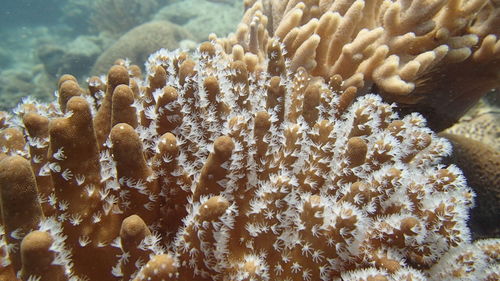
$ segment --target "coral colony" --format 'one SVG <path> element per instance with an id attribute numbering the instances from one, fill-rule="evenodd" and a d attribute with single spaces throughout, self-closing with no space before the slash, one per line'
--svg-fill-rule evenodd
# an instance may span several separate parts
<path id="1" fill-rule="evenodd" d="M 431 47 L 432 52 L 444 51 L 427 62 L 427 56 L 401 57 L 407 63 L 399 69 L 391 67 L 397 52 L 371 45 L 380 37 L 395 44 L 404 38 L 368 23 L 356 36 L 343 31 L 360 12 L 388 20 L 411 1 L 374 1 L 381 4 L 376 13 L 364 10 L 372 1 L 306 1 L 283 1 L 282 17 L 268 24 L 267 10 L 273 2 L 279 16 L 279 2 L 249 1 L 243 21 L 234 37 L 210 39 L 190 55 L 184 52 L 160 50 L 149 57 L 145 73 L 127 61 L 117 61 L 106 76 L 90 78 L 84 90 L 70 74 L 60 77 L 56 101 L 46 105 L 27 99 L 10 115 L 1 115 L 0 193 L 2 216 L 0 280 L 306 280 L 499 280 L 500 240 L 494 239 L 471 242 L 466 221 L 475 196 L 457 167 L 440 165 L 442 158 L 452 153 L 449 143 L 427 128 L 425 119 L 416 112 L 399 118 L 393 106 L 374 93 L 362 93 L 366 88 L 362 82 L 379 84 L 383 91 L 398 90 L 389 84 L 419 88 L 415 60 L 423 64 L 428 72 L 430 65 L 453 63 L 447 55 L 460 45 L 461 55 L 467 52 L 457 38 L 462 35 L 450 32 L 449 50 Z M 458 17 L 465 8 L 469 20 L 479 13 L 476 25 L 494 22 L 485 11 L 499 15 L 492 1 L 430 1 L 435 3 L 411 18 L 415 39 L 435 30 L 433 20 L 448 12 Z M 359 61 L 360 65 L 338 72 L 339 64 L 322 73 L 321 50 L 340 45 L 335 61 Z M 468 54 L 499 59 L 499 49 L 496 37 L 485 34 Z M 272 38 L 265 25 L 277 26 L 275 34 L 289 34 Z M 309 14 L 312 20 L 297 19 L 297 14 Z M 332 21 L 326 31 L 321 21 Z M 420 5 L 429 1 L 412 1 Z"/>

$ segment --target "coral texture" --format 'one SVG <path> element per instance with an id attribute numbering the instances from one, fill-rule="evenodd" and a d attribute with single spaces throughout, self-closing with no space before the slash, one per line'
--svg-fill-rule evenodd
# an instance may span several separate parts
<path id="1" fill-rule="evenodd" d="M 459 278 L 493 280 L 499 277 L 499 240 L 485 240 L 471 245 L 465 219 L 474 197 L 457 167 L 440 165 L 441 158 L 450 154 L 450 144 L 426 128 L 424 119 L 416 113 L 399 119 L 392 106 L 372 94 L 357 98 L 353 87 L 343 89 L 340 76 L 326 82 L 285 59 L 280 44 L 271 42 L 261 63 L 237 53 L 228 56 L 216 43 L 203 43 L 191 58 L 186 53 L 161 50 L 151 55 L 146 65 L 145 81 L 137 67 L 121 62 L 110 69 L 107 78 L 90 78 L 87 91 L 81 88 L 74 77 L 65 74 L 59 81 L 58 100 L 50 105 L 27 101 L 18 107 L 14 116 L 6 117 L 1 135 L 0 189 L 3 226 L 2 275 L 12 281 L 15 271 L 24 280 L 392 280 L 441 280 Z"/>
<path id="2" fill-rule="evenodd" d="M 292 69 L 303 66 L 314 75 L 329 79 L 338 73 L 345 81 L 344 88 L 355 85 L 362 94 L 375 91 L 383 96 L 386 101 L 396 102 L 407 112 L 420 111 L 428 120 L 432 129 L 441 130 L 450 126 L 489 90 L 500 86 L 500 44 L 499 40 L 500 8 L 498 1 L 478 0 L 395 0 L 375 0 L 371 1 L 353 0 L 246 0 L 247 10 L 238 29 L 232 37 L 219 39 L 229 53 L 236 45 L 262 59 L 269 39 L 274 36 L 280 38 L 287 51 L 286 58 L 290 59 Z"/>
<path id="3" fill-rule="evenodd" d="M 500 110 L 494 107 L 485 109 L 479 108 L 478 112 L 472 114 L 472 116 L 466 116 L 453 126 L 443 132 L 463 136 L 477 141 L 489 146 L 498 151 L 500 151 Z"/>

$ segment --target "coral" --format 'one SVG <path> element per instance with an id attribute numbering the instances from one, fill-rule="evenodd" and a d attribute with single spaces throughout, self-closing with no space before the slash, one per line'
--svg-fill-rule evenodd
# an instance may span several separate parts
<path id="1" fill-rule="evenodd" d="M 286 58 L 290 59 L 292 69 L 303 66 L 314 75 L 329 79 L 335 75 L 341 75 L 345 82 L 343 87 L 356 86 L 360 94 L 376 92 L 382 95 L 386 101 L 397 102 L 404 113 L 420 111 L 428 120 L 431 128 L 441 130 L 450 126 L 474 104 L 478 99 L 492 88 L 500 87 L 500 45 L 499 41 L 500 9 L 498 1 L 476 0 L 433 0 L 401 1 L 377 0 L 372 1 L 352 0 L 310 0 L 306 1 L 248 0 L 246 4 L 246 12 L 237 31 L 232 37 L 219 39 L 229 53 L 236 46 L 262 60 L 269 38 L 278 37 L 287 50 Z"/>
<path id="2" fill-rule="evenodd" d="M 440 165 L 441 159 L 451 153 L 449 143 L 425 127 L 425 120 L 417 113 L 399 119 L 392 106 L 372 94 L 356 98 L 354 87 L 342 89 L 342 79 L 337 77 L 328 81 L 312 76 L 303 67 L 293 68 L 278 44 L 269 41 L 270 45 L 261 63 L 244 56 L 240 60 L 226 54 L 220 45 L 205 42 L 192 57 L 184 52 L 160 50 L 149 57 L 144 81 L 136 67 L 123 62 L 110 68 L 107 77 L 89 79 L 88 90 L 84 91 L 73 76 L 63 75 L 58 84 L 58 100 L 50 104 L 41 104 L 27 100 L 4 121 L 6 128 L 1 131 L 0 191 L 4 231 L 2 272 L 13 275 L 18 270 L 23 280 L 63 280 L 81 278 L 91 280 L 289 280 L 402 280 L 440 280 L 460 277 L 478 280 L 492 280 L 498 277 L 499 240 L 485 240 L 471 245 L 466 220 L 474 196 L 457 166 Z M 10 212 L 16 215 L 16 220 L 6 217 Z M 17 199 L 19 191 L 28 195 Z M 20 206 L 31 208 L 29 213 Z"/>
<path id="3" fill-rule="evenodd" d="M 460 249 L 454 249 L 445 255 L 436 267 L 439 270 L 433 270 L 432 273 L 436 280 L 477 280 L 472 275 L 480 273 L 478 274 L 485 276 L 489 276 L 488 280 L 498 280 L 500 276 L 498 272 L 498 267 L 492 267 L 487 264 L 498 262 L 500 255 L 499 247 L 498 243 L 493 240 L 484 240 L 476 242 L 472 245 L 468 245 Z"/>
<path id="4" fill-rule="evenodd" d="M 498 151 L 500 151 L 500 111 L 494 108 L 490 108 L 486 105 L 484 105 L 475 112 L 460 119 L 458 123 L 443 132 L 463 136 L 477 141 L 489 146 Z"/>
<path id="5" fill-rule="evenodd" d="M 443 133 L 440 135 L 450 140 L 454 148 L 453 161 L 457 166 L 461 168 L 468 181 L 469 185 L 473 188 L 477 195 L 476 204 L 472 211 L 471 226 L 475 235 L 479 237 L 498 237 L 500 234 L 500 224 L 494 223 L 500 215 L 500 207 L 498 203 L 500 199 L 500 152 L 485 144 L 463 136 L 447 133 Z"/>
<path id="6" fill-rule="evenodd" d="M 192 36 L 181 27 L 166 21 L 153 21 L 141 25 L 134 28 L 123 35 L 113 44 L 103 52 L 100 55 L 95 62 L 90 72 L 93 74 L 98 74 L 105 73 L 114 63 L 118 59 L 126 58 L 135 63 L 141 63 L 146 60 L 149 54 L 161 48 L 165 48 L 174 49 L 179 47 L 179 42 L 184 39 L 188 39 Z"/>

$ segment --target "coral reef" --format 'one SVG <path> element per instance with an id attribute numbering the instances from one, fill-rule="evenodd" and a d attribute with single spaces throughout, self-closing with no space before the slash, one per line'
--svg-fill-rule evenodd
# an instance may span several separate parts
<path id="1" fill-rule="evenodd" d="M 112 66 L 117 59 L 128 59 L 134 63 L 143 63 L 151 53 L 161 48 L 175 49 L 179 47 L 179 43 L 183 40 L 193 38 L 186 30 L 179 26 L 166 21 L 153 21 L 138 26 L 129 31 L 122 36 L 108 48 L 100 54 L 90 72 L 93 75 L 104 73 Z"/>
<path id="2" fill-rule="evenodd" d="M 2 275 L 12 279 L 16 271 L 23 280 L 62 280 L 81 278 L 92 280 L 323 280 L 411 280 L 467 278 L 477 280 L 491 280 L 499 277 L 498 257 L 500 249 L 499 240 L 484 240 L 471 245 L 466 220 L 474 196 L 457 167 L 440 165 L 441 158 L 450 154 L 450 144 L 426 128 L 424 119 L 416 113 L 399 119 L 391 106 L 375 95 L 355 96 L 356 88 L 342 89 L 342 78 L 328 80 L 312 76 L 303 67 L 293 68 L 277 42 L 271 42 L 261 64 L 236 52 L 228 56 L 218 44 L 204 43 L 193 57 L 181 52 L 158 51 L 149 57 L 144 81 L 137 67 L 122 61 L 109 70 L 107 78 L 90 78 L 87 91 L 81 88 L 73 76 L 66 75 L 60 78 L 57 103 L 44 104 L 28 101 L 18 107 L 13 116 L 6 116 L 1 136 L 0 188 L 3 226 Z"/>
<path id="3" fill-rule="evenodd" d="M 280 38 L 287 51 L 286 57 L 292 61 L 291 68 L 304 67 L 313 74 L 328 79 L 337 74 L 345 80 L 343 87 L 356 86 L 361 95 L 374 91 L 382 95 L 386 101 L 397 102 L 404 113 L 419 111 L 428 119 L 430 127 L 436 130 L 442 130 L 452 125 L 483 95 L 493 88 L 500 86 L 500 44 L 499 40 L 500 8 L 498 1 L 476 0 L 435 0 L 399 1 L 377 0 L 373 1 L 351 0 L 310 0 L 306 1 L 246 0 L 247 10 L 236 33 L 228 38 L 223 38 L 218 41 L 225 45 L 228 52 L 237 44 L 262 59 L 269 38 L 273 36 Z"/>
<path id="4" fill-rule="evenodd" d="M 140 67 L 120 58 L 119 51 L 135 47 L 149 39 L 160 40 L 157 29 L 169 26 L 152 22 L 134 29 L 115 44 L 120 47 L 101 55 L 108 65 L 114 63 L 105 76 L 89 78 L 84 88 L 73 75 L 63 75 L 58 82 L 55 102 L 41 103 L 27 98 L 10 114 L 0 113 L 0 259 L 0 279 L 29 281 L 40 280 L 380 280 L 500 280 L 500 239 L 471 241 L 467 220 L 475 195 L 457 166 L 443 163 L 451 153 L 451 144 L 428 128 L 424 117 L 416 112 L 399 118 L 396 106 L 382 100 L 396 101 L 407 110 L 432 111 L 435 101 L 455 112 L 440 123 L 430 119 L 434 128 L 444 127 L 470 105 L 461 94 L 475 87 L 467 99 L 473 101 L 488 87 L 497 86 L 499 46 L 494 27 L 498 22 L 498 2 L 478 0 L 392 1 L 376 0 L 264 1 L 246 0 L 246 12 L 236 33 L 224 39 L 213 35 L 192 54 L 162 49 L 148 56 L 144 76 Z M 459 148 L 476 163 L 482 152 L 463 146 Z M 476 85 L 462 86 L 476 77 Z M 446 83 L 451 79 L 461 79 L 453 85 Z M 466 67 L 480 68 L 475 74 Z"/>
<path id="5" fill-rule="evenodd" d="M 500 195 L 500 116 L 498 108 L 488 103 L 493 98 L 483 100 L 471 110 L 455 125 L 440 133 L 440 135 L 450 140 L 453 146 L 454 153 L 447 162 L 455 164 L 463 170 L 469 184 L 477 194 L 475 207 L 472 210 L 470 224 L 472 232 L 474 238 L 499 237 L 500 233 L 500 224 L 494 223 L 500 215 L 500 211 L 498 203 Z"/>

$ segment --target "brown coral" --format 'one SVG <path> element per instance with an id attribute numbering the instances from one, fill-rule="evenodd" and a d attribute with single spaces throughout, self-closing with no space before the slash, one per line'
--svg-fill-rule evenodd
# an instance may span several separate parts
<path id="1" fill-rule="evenodd" d="M 122 277 L 137 280 L 171 280 L 193 278 L 200 280 L 246 279 L 279 280 L 295 279 L 300 280 L 379 278 L 432 278 L 431 272 L 437 276 L 451 276 L 441 259 L 447 252 L 460 253 L 463 246 L 473 251 L 469 264 L 478 267 L 485 264 L 497 265 L 483 253 L 490 250 L 470 245 L 465 220 L 473 196 L 456 166 L 439 166 L 441 158 L 450 153 L 448 143 L 427 129 L 423 118 L 415 113 L 399 119 L 391 107 L 374 94 L 355 99 L 352 88 L 343 91 L 339 77 L 327 84 L 300 68 L 292 72 L 279 45 L 271 45 L 262 65 L 252 64 L 253 60 L 233 60 L 217 45 L 205 42 L 193 58 L 184 53 L 161 50 L 149 57 L 146 80 L 140 82 L 128 64 L 112 67 L 105 82 L 93 77 L 88 93 L 63 90 L 75 82 L 71 76 L 61 77 L 58 104 L 25 104 L 17 114 L 5 122 L 10 127 L 2 130 L 4 158 L 0 163 L 0 170 L 17 169 L 12 161 L 23 162 L 29 177 L 30 198 L 40 197 L 53 216 L 33 218 L 32 234 L 12 235 L 16 230 L 6 226 L 8 245 L 18 245 L 29 261 L 46 245 L 52 243 L 46 260 L 37 265 L 65 280 L 71 276 L 93 280 L 116 280 Z M 13 173 L 4 173 L 0 179 L 2 190 L 2 214 L 13 211 L 6 202 L 17 195 L 8 192 L 10 184 L 20 186 L 22 179 L 12 178 Z M 488 270 L 464 271 L 464 276 L 491 277 L 498 272 L 493 268 Z M 41 184 L 48 185 L 49 194 L 46 198 L 34 190 Z M 23 262 L 4 267 L 5 272 L 22 270 Z M 42 240 L 41 248 L 33 249 L 29 241 Z M 489 249 L 497 250 L 498 240 L 491 240 Z M 28 140 L 29 151 L 23 144 L 23 132 Z M 46 274 L 31 268 L 33 274 Z M 14 261 L 17 253 L 9 252 Z M 36 207 L 37 200 L 28 200 Z"/>

